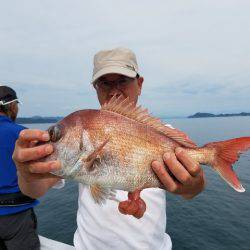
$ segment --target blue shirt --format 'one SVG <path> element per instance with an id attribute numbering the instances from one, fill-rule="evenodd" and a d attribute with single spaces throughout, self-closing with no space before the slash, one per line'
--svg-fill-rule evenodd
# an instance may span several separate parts
<path id="1" fill-rule="evenodd" d="M 17 173 L 15 164 L 12 158 L 13 150 L 14 152 L 15 143 L 20 133 L 25 127 L 17 124 L 10 119 L 6 116 L 0 114 L 0 194 L 15 193 L 20 191 L 18 184 Z M 29 208 L 33 207 L 38 204 L 37 200 L 32 203 L 24 205 L 7 207 L 0 206 L 0 215 L 4 215 L 16 213 L 26 210 Z"/>

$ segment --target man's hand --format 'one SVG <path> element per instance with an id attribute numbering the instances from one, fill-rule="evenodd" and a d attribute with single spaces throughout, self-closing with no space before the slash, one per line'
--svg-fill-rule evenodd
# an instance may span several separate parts
<path id="1" fill-rule="evenodd" d="M 165 165 L 157 161 L 152 161 L 152 167 L 154 171 L 164 186 L 166 190 L 174 194 L 178 194 L 187 199 L 191 199 L 198 194 L 204 189 L 205 185 L 205 180 L 203 171 L 197 162 L 192 159 L 182 148 L 176 148 L 175 153 L 164 153 L 163 158 Z M 167 166 L 169 173 L 166 169 Z"/>
<path id="2" fill-rule="evenodd" d="M 48 132 L 39 130 L 24 129 L 26 130 L 21 131 L 18 140 L 16 141 L 15 148 L 13 154 L 13 159 L 16 165 L 17 169 L 18 177 L 18 181 L 21 191 L 27 195 L 36 198 L 46 193 L 48 189 L 56 183 L 60 178 L 55 176 L 49 173 L 51 172 L 60 169 L 60 162 L 56 161 L 46 162 L 39 162 L 39 158 L 40 159 L 52 153 L 53 149 L 52 145 L 46 144 L 36 146 L 37 142 L 46 142 L 50 140 Z"/>

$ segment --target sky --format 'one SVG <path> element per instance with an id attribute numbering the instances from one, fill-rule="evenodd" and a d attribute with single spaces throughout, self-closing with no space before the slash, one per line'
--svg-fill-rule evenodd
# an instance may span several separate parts
<path id="1" fill-rule="evenodd" d="M 149 109 L 152 114 L 163 117 L 185 116 L 200 112 L 223 113 L 250 112 L 250 1 L 245 0 L 170 0 L 128 0 L 124 1 L 116 0 L 93 0 L 89 1 L 81 0 L 0 0 L 0 84 L 9 86 L 15 89 L 22 103 L 19 115 L 24 117 L 37 115 L 46 116 L 64 116 L 76 110 L 88 108 L 100 108 L 95 91 L 90 83 L 92 74 L 93 55 L 100 50 L 118 47 L 128 47 L 135 52 L 139 66 L 139 72 L 144 78 L 144 84 L 141 96 L 139 100 L 140 104 Z"/>

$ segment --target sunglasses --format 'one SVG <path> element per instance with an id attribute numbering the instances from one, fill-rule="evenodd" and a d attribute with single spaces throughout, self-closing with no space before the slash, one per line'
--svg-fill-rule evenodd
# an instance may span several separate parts
<path id="1" fill-rule="evenodd" d="M 120 90 L 123 90 L 127 88 L 130 84 L 134 82 L 134 81 L 137 77 L 136 78 L 132 78 L 124 76 L 125 77 L 121 77 L 115 80 L 111 81 L 104 79 L 99 79 L 94 83 L 94 87 L 99 90 L 102 90 L 107 91 L 114 88 L 114 87 Z"/>

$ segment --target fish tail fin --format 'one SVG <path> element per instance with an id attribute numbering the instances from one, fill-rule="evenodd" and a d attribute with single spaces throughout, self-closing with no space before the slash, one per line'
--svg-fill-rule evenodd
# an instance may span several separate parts
<path id="1" fill-rule="evenodd" d="M 203 148 L 209 148 L 213 150 L 214 152 L 214 159 L 211 165 L 226 182 L 233 188 L 237 191 L 240 192 L 244 192 L 245 190 L 241 184 L 237 176 L 233 170 L 232 165 L 233 164 L 238 160 L 241 153 L 249 149 L 250 147 L 250 137 L 240 137 L 242 138 L 237 138 L 229 140 L 217 142 L 210 143 L 206 144 Z"/>

